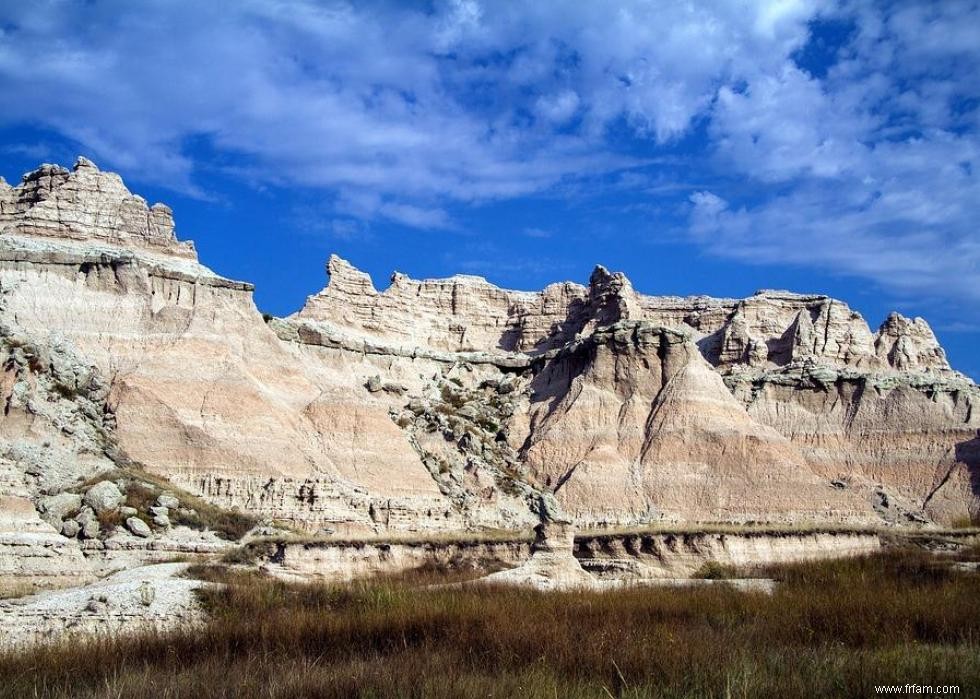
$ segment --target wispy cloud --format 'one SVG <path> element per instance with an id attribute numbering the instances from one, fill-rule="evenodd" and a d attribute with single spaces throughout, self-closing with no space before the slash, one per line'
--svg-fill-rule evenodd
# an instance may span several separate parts
<path id="1" fill-rule="evenodd" d="M 45 0 L 0 6 L 0 124 L 32 123 L 58 132 L 124 175 L 196 194 L 207 193 L 207 174 L 217 168 L 253 183 L 322 190 L 324 230 L 332 236 L 360 236 L 377 220 L 444 232 L 460 230 L 454 214 L 485 202 L 546 193 L 668 222 L 631 230 L 632 235 L 674 235 L 679 207 L 688 238 L 713 254 L 751 263 L 803 265 L 858 276 L 892 292 L 965 301 L 980 301 L 980 244 L 976 230 L 980 144 L 980 9 L 971 1 L 877 3 L 860 0 L 776 0 L 679 3 L 565 1 L 524 3 L 442 0 L 432 5 L 275 0 L 69 3 Z M 829 58 L 816 68 L 799 58 L 820 41 Z M 828 44 L 819 33 L 830 22 L 847 29 Z M 548 229 L 527 228 L 524 235 L 541 238 Z"/>
<path id="2" fill-rule="evenodd" d="M 527 227 L 523 229 L 523 234 L 528 237 L 544 239 L 545 238 L 551 238 L 553 235 L 552 231 L 537 227 Z"/>
<path id="3" fill-rule="evenodd" d="M 804 41 L 811 2 L 719 3 L 715 6 L 631 1 L 612 7 L 597 3 L 563 2 L 527 5 L 456 0 L 436 3 L 435 8 L 306 0 L 247 0 L 232 4 L 177 0 L 165 3 L 68 3 L 44 0 L 0 7 L 0 89 L 6 97 L 0 121 L 41 123 L 78 142 L 90 154 L 133 177 L 194 193 L 207 189 L 191 142 L 201 142 L 251 180 L 295 184 L 376 197 L 378 205 L 360 214 L 385 217 L 416 227 L 449 227 L 445 202 L 474 202 L 537 193 L 568 179 L 630 167 L 640 160 L 609 145 L 606 128 L 622 119 L 660 143 L 679 136 L 712 101 L 719 85 L 765 67 Z"/>
<path id="4" fill-rule="evenodd" d="M 980 205 L 980 181 L 975 170 L 980 159 L 980 82 L 980 9 L 975 3 L 950 2 L 939 5 L 901 3 L 888 8 L 855 2 L 838 10 L 833 19 L 853 25 L 849 38 L 838 48 L 838 59 L 820 79 L 788 60 L 777 72 L 759 74 L 740 87 L 722 87 L 712 111 L 709 130 L 719 164 L 755 185 L 748 197 L 744 181 L 725 184 L 691 194 L 690 233 L 696 241 L 715 254 L 755 263 L 804 265 L 867 279 L 896 294 L 953 301 L 974 318 L 980 295 L 980 239 L 976 223 Z"/>

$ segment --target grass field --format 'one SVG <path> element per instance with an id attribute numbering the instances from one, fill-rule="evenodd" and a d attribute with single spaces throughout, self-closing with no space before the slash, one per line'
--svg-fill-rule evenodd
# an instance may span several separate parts
<path id="1" fill-rule="evenodd" d="M 345 587 L 284 584 L 216 568 L 198 569 L 197 575 L 228 583 L 203 593 L 213 618 L 203 629 L 109 640 L 74 641 L 0 657 L 0 696 L 111 697 L 489 697 L 872 697 L 880 684 L 959 685 L 961 697 L 980 695 L 980 574 L 951 571 L 941 558 L 914 549 L 856 559 L 806 564 L 755 571 L 781 580 L 775 595 L 737 592 L 722 586 L 682 590 L 638 588 L 606 592 L 539 593 L 513 589 L 423 589 L 422 584 L 442 579 L 437 571 Z"/>

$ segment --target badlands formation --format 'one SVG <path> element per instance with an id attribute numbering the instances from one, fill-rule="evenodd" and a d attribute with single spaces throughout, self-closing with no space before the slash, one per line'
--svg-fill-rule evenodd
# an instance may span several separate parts
<path id="1" fill-rule="evenodd" d="M 0 352 L 3 356 L 0 432 L 0 578 L 45 581 L 108 570 L 115 554 L 221 549 L 223 537 L 191 526 L 204 505 L 327 537 L 530 528 L 539 521 L 541 496 L 551 494 L 579 529 L 708 523 L 846 526 L 948 524 L 980 514 L 980 389 L 951 368 L 926 321 L 891 314 L 875 331 L 842 301 L 819 295 L 764 290 L 744 299 L 656 297 L 638 294 L 624 276 L 597 266 L 586 285 L 559 282 L 539 292 L 509 291 L 472 276 L 418 281 L 396 272 L 383 292 L 366 275 L 335 255 L 326 263 L 330 282 L 289 318 L 266 318 L 254 307 L 251 284 L 223 278 L 198 262 L 193 244 L 177 240 L 170 208 L 132 195 L 119 178 L 81 157 L 71 170 L 44 164 L 13 187 L 0 180 Z"/>

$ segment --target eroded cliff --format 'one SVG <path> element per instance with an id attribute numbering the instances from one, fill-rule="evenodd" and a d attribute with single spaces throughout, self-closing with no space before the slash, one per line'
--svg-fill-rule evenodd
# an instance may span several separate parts
<path id="1" fill-rule="evenodd" d="M 81 158 L 72 170 L 44 165 L 15 187 L 0 184 L 0 317 L 6 336 L 58 357 L 83 381 L 70 391 L 31 407 L 24 391 L 56 385 L 43 368 L 9 346 L 4 395 L 2 496 L 30 502 L 120 462 L 142 468 L 214 503 L 313 531 L 376 532 L 530 527 L 540 492 L 552 492 L 581 526 L 707 521 L 745 522 L 908 523 L 976 518 L 980 503 L 979 390 L 973 382 L 953 370 L 925 321 L 891 314 L 876 332 L 845 303 L 823 296 L 765 290 L 745 299 L 653 297 L 637 293 L 625 277 L 597 266 L 586 285 L 561 282 L 538 292 L 505 291 L 471 275 L 418 281 L 396 273 L 385 291 L 339 256 L 328 261 L 329 284 L 290 318 L 265 321 L 253 304 L 250 285 L 220 277 L 199 263 L 192 244 L 177 241 L 169 208 L 133 196 L 118 177 Z"/>

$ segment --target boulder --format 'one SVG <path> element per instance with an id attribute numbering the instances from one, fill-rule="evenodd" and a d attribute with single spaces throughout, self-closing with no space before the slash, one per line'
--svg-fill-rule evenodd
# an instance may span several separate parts
<path id="1" fill-rule="evenodd" d="M 143 538 L 149 537 L 151 533 L 150 527 L 143 520 L 136 517 L 130 517 L 125 522 L 127 529 L 134 535 Z"/>
<path id="2" fill-rule="evenodd" d="M 84 495 L 83 502 L 94 510 L 95 514 L 100 514 L 117 511 L 125 500 L 125 497 L 116 484 L 110 481 L 102 481 L 92 486 Z"/>
<path id="3" fill-rule="evenodd" d="M 82 526 L 76 521 L 72 520 L 68 520 L 62 523 L 61 530 L 62 535 L 69 538 L 76 538 L 79 534 L 82 528 Z"/>
<path id="4" fill-rule="evenodd" d="M 138 590 L 140 600 L 143 605 L 148 607 L 151 606 L 156 596 L 155 589 L 150 581 L 144 580 L 141 584 Z"/>
<path id="5" fill-rule="evenodd" d="M 94 539 L 98 538 L 101 531 L 101 525 L 97 519 L 91 519 L 84 522 L 81 527 L 80 537 L 84 539 Z"/>
<path id="6" fill-rule="evenodd" d="M 97 595 L 93 595 L 88 601 L 85 607 L 85 611 L 95 614 L 101 615 L 107 613 L 109 610 L 109 597 L 104 594 L 99 594 Z"/>
<path id="7" fill-rule="evenodd" d="M 43 519 L 59 529 L 61 521 L 80 508 L 82 503 L 82 498 L 79 494 L 65 492 L 54 495 L 43 497 L 39 500 L 39 508 Z"/>
<path id="8" fill-rule="evenodd" d="M 156 502 L 158 507 L 173 509 L 178 508 L 180 504 L 179 499 L 170 493 L 163 493 L 158 496 Z"/>

